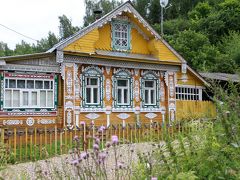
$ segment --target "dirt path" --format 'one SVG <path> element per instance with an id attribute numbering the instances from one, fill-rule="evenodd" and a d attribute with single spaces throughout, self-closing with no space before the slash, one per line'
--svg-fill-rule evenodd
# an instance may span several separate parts
<path id="1" fill-rule="evenodd" d="M 66 159 L 71 159 L 71 155 L 63 155 L 61 156 L 52 158 L 47 160 L 43 160 L 36 162 L 20 163 L 22 164 L 12 165 L 8 166 L 8 167 L 0 172 L 0 178 L 7 179 L 41 179 L 41 177 L 37 177 L 36 171 L 40 171 L 46 174 L 50 174 L 48 178 L 44 177 L 44 179 L 52 179 L 51 171 L 54 171 L 58 173 L 65 172 L 66 179 L 76 179 L 76 171 L 74 171 L 73 165 L 66 163 Z M 137 163 L 138 159 L 138 153 L 146 153 L 151 151 L 156 147 L 149 143 L 136 143 L 138 144 L 125 145 L 121 145 L 117 148 L 118 162 L 120 162 L 127 166 L 132 163 Z M 114 179 L 113 173 L 113 167 L 115 167 L 115 160 L 114 151 L 112 147 L 108 151 L 108 156 L 106 160 L 107 164 L 108 179 Z"/>

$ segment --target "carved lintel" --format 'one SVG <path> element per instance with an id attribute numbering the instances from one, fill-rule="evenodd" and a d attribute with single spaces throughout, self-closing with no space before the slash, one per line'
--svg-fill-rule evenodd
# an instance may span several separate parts
<path id="1" fill-rule="evenodd" d="M 64 55 L 63 51 L 59 51 L 59 49 L 56 53 L 56 62 L 58 63 L 62 63 L 64 60 Z"/>

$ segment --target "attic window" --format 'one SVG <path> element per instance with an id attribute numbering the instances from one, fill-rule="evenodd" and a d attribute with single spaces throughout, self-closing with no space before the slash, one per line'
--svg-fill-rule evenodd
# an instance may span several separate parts
<path id="1" fill-rule="evenodd" d="M 130 24 L 126 21 L 113 21 L 112 24 L 112 48 L 115 50 L 125 51 L 130 50 Z"/>

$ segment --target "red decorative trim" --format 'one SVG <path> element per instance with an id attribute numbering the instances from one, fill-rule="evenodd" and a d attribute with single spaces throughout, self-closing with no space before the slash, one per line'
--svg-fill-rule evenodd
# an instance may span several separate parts
<path id="1" fill-rule="evenodd" d="M 3 116 L 57 116 L 57 112 L 0 112 L 0 115 Z"/>
<path id="2" fill-rule="evenodd" d="M 25 78 L 23 79 L 28 78 L 44 79 L 54 79 L 54 74 L 47 75 L 39 74 L 25 74 L 11 73 L 5 72 L 4 76 L 6 77 L 19 78 Z"/>

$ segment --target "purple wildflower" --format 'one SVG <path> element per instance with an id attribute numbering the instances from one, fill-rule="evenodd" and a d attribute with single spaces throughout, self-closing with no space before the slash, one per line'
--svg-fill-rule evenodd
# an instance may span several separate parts
<path id="1" fill-rule="evenodd" d="M 82 152 L 80 156 L 82 159 L 86 159 L 87 157 L 87 153 L 86 152 Z"/>
<path id="2" fill-rule="evenodd" d="M 75 159 L 71 161 L 71 165 L 72 165 L 76 166 L 79 162 L 78 159 Z"/>
<path id="3" fill-rule="evenodd" d="M 85 121 L 80 121 L 80 125 L 85 125 Z"/>
<path id="4" fill-rule="evenodd" d="M 97 151 L 99 150 L 99 145 L 98 144 L 94 144 L 93 147 L 94 150 Z"/>
<path id="5" fill-rule="evenodd" d="M 157 177 L 152 177 L 151 180 L 157 180 Z"/>
<path id="6" fill-rule="evenodd" d="M 78 136 L 74 136 L 73 140 L 75 141 L 79 141 L 79 137 Z"/>
<path id="7" fill-rule="evenodd" d="M 98 130 L 98 132 L 102 132 L 106 129 L 105 126 L 100 126 Z"/>
<path id="8" fill-rule="evenodd" d="M 114 135 L 112 137 L 112 144 L 114 145 L 118 144 L 118 136 Z"/>
<path id="9" fill-rule="evenodd" d="M 107 155 L 105 152 L 101 152 L 100 154 L 99 152 L 98 158 L 99 156 L 99 160 L 104 161 L 106 159 Z"/>
<path id="10" fill-rule="evenodd" d="M 99 145 L 100 143 L 100 139 L 99 138 L 95 138 L 95 143 Z"/>
<path id="11" fill-rule="evenodd" d="M 105 146 L 108 148 L 112 145 L 111 144 L 110 142 L 106 142 Z"/>

